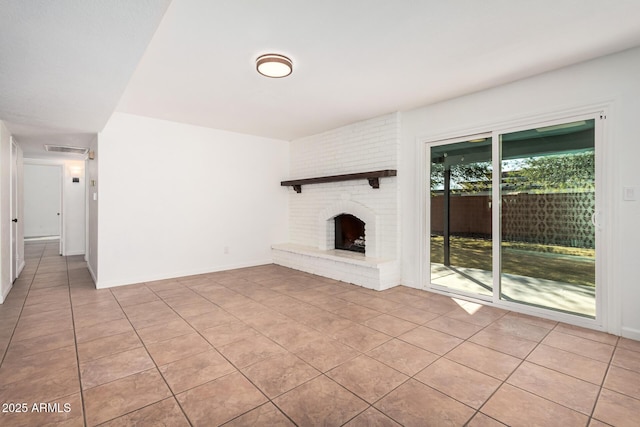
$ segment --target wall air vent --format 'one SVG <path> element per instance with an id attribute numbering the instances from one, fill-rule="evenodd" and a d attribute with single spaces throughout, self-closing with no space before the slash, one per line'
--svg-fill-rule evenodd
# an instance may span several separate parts
<path id="1" fill-rule="evenodd" d="M 86 155 L 88 151 L 88 148 L 66 146 L 52 145 L 44 144 L 46 151 L 50 152 L 69 153 L 73 154 Z"/>

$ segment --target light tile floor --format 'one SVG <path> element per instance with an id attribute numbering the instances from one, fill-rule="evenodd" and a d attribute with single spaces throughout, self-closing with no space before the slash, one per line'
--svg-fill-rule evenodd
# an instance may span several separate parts
<path id="1" fill-rule="evenodd" d="M 0 397 L 2 426 L 36 426 L 59 422 L 64 425 L 271 426 L 390 426 L 491 425 L 637 426 L 640 421 L 640 342 L 448 298 L 403 287 L 377 292 L 273 265 L 263 266 L 96 291 L 82 257 L 59 257 L 56 244 L 34 243 L 26 245 L 27 266 L 0 310 Z"/>

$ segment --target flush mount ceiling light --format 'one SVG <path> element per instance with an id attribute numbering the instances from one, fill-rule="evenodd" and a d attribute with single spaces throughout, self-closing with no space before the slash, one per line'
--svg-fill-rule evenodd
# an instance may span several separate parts
<path id="1" fill-rule="evenodd" d="M 288 76 L 292 73 L 292 61 L 288 58 L 282 55 L 276 54 L 266 54 L 257 58 L 256 63 L 256 68 L 259 73 L 267 77 L 274 78 L 280 78 Z"/>

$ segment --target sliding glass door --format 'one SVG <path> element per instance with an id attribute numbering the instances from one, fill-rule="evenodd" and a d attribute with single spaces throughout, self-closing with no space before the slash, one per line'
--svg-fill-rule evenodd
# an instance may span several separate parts
<path id="1" fill-rule="evenodd" d="M 498 131 L 475 137 L 429 144 L 429 286 L 434 289 L 509 304 L 519 304 L 591 318 L 596 317 L 596 242 L 597 238 L 596 117 L 574 119 L 548 125 L 526 127 L 508 131 Z"/>
<path id="2" fill-rule="evenodd" d="M 595 317 L 595 225 L 595 141 L 594 120 L 590 119 L 507 133 L 500 135 L 501 153 L 501 235 L 500 250 L 501 256 L 500 299 L 561 311 L 588 317 Z"/>
<path id="3" fill-rule="evenodd" d="M 492 174 L 493 166 L 491 161 L 492 149 L 492 138 L 487 136 L 430 147 L 430 158 L 431 169 L 430 180 L 430 263 L 431 283 L 437 286 L 484 298 L 490 298 L 493 293 L 492 262 L 492 232 L 491 209 Z"/>

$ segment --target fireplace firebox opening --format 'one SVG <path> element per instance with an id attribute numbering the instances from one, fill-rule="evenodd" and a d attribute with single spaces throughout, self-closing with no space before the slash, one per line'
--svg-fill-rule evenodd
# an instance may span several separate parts
<path id="1" fill-rule="evenodd" d="M 365 223 L 353 215 L 347 214 L 342 214 L 335 217 L 335 249 L 347 250 L 361 253 L 365 253 Z"/>

